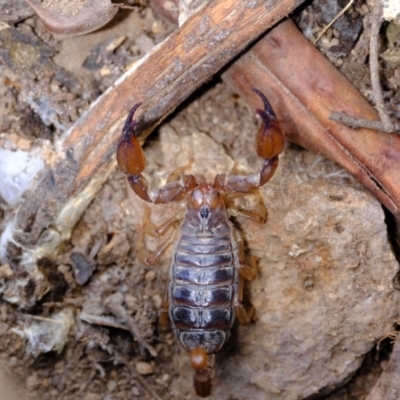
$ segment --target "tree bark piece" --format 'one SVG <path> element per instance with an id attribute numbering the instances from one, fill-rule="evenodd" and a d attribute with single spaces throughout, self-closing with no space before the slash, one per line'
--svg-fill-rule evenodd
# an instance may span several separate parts
<path id="1" fill-rule="evenodd" d="M 287 139 L 325 156 L 343 166 L 395 215 L 400 217 L 400 188 L 398 184 L 400 180 L 400 137 L 394 134 L 378 132 L 370 129 L 354 129 L 340 124 L 329 119 L 332 112 L 343 112 L 354 117 L 372 120 L 378 120 L 377 112 L 347 79 L 299 32 L 292 21 L 288 20 L 276 27 L 253 46 L 251 50 L 233 64 L 223 76 L 224 80 L 231 84 L 237 92 L 245 97 L 252 106 L 257 107 L 258 98 L 251 92 L 251 88 L 256 87 L 268 97 L 279 118 L 283 123 Z"/>
<path id="2" fill-rule="evenodd" d="M 26 201 L 21 206 L 12 225 L 8 227 L 2 239 L 9 260 L 15 269 L 22 268 L 35 270 L 36 260 L 55 251 L 63 241 L 69 238 L 71 230 L 101 186 L 115 167 L 115 147 L 126 115 L 135 102 L 142 101 L 138 129 L 145 136 L 197 88 L 219 70 L 251 42 L 301 3 L 301 0 L 269 1 L 268 5 L 263 1 L 235 1 L 226 0 L 212 3 L 190 18 L 187 22 L 128 71 L 108 91 L 104 93 L 61 139 L 57 147 L 58 153 L 52 163 L 43 173 L 40 181 L 26 197 Z"/>

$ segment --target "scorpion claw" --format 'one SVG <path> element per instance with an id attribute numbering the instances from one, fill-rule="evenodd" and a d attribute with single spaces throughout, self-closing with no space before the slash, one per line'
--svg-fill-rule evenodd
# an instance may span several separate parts
<path id="1" fill-rule="evenodd" d="M 259 109 L 256 109 L 255 111 L 256 113 L 261 119 L 264 124 L 266 129 L 268 129 L 271 125 L 271 123 L 274 118 L 269 115 L 268 113 L 263 110 Z"/>
<path id="2" fill-rule="evenodd" d="M 261 117 L 263 123 L 258 132 L 256 144 L 258 156 L 267 160 L 272 160 L 283 151 L 284 143 L 284 137 L 282 133 L 282 128 L 267 98 L 262 92 L 254 88 L 251 90 L 256 93 L 261 99 L 264 105 L 264 110 L 256 109 L 256 113 Z M 267 181 L 263 178 L 261 179 L 264 183 Z"/>
<path id="3" fill-rule="evenodd" d="M 136 137 L 135 128 L 138 122 L 132 119 L 136 110 L 143 103 L 137 103 L 133 107 L 128 116 L 123 129 L 122 136 L 117 148 L 117 161 L 120 169 L 134 179 L 140 179 L 141 173 L 144 169 L 146 164 L 145 157 L 138 140 Z"/>
<path id="4" fill-rule="evenodd" d="M 129 113 L 122 131 L 124 136 L 134 134 L 132 135 L 136 136 L 135 127 L 137 126 L 138 122 L 137 120 L 132 120 L 133 117 L 136 111 L 142 104 L 142 102 L 138 102 L 140 103 L 135 104 Z"/>
<path id="5" fill-rule="evenodd" d="M 262 92 L 255 88 L 251 90 L 258 95 L 261 99 L 263 103 L 264 107 L 264 110 L 257 109 L 256 112 L 263 120 L 267 125 L 266 120 L 268 121 L 277 117 L 271 105 L 266 97 Z"/>

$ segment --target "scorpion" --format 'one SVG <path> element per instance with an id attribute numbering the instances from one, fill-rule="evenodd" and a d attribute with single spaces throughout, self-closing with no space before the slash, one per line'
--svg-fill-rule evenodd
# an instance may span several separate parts
<path id="1" fill-rule="evenodd" d="M 261 198 L 258 212 L 239 210 L 233 206 L 232 197 L 254 193 L 274 175 L 278 164 L 279 154 L 283 151 L 284 139 L 282 127 L 265 95 L 257 89 L 252 89 L 263 101 L 263 109 L 255 109 L 262 122 L 257 134 L 256 143 L 257 154 L 263 161 L 260 172 L 247 175 L 235 175 L 217 174 L 213 184 L 198 184 L 193 175 L 181 174 L 180 179 L 168 183 L 158 189 L 150 190 L 148 183 L 142 173 L 146 165 L 146 160 L 135 129 L 139 121 L 133 119 L 135 112 L 142 103 L 137 103 L 130 112 L 123 128 L 122 136 L 117 149 L 117 161 L 120 169 L 126 174 L 131 189 L 144 201 L 157 204 L 186 199 L 186 209 L 183 219 L 176 216 L 153 231 L 161 235 L 173 225 L 180 222 L 180 226 L 175 235 L 170 264 L 169 277 L 164 296 L 162 316 L 166 321 L 169 315 L 175 336 L 180 343 L 190 354 L 190 362 L 194 370 L 193 380 L 196 393 L 199 397 L 208 397 L 211 393 L 214 373 L 215 354 L 219 352 L 230 336 L 230 331 L 236 318 L 241 325 L 245 325 L 255 318 L 253 305 L 246 309 L 242 304 L 244 280 L 252 281 L 256 275 L 256 258 L 251 258 L 251 263 L 245 264 L 243 240 L 230 220 L 230 216 L 242 215 L 260 223 L 266 221 L 266 210 Z M 155 259 L 168 245 L 163 245 L 156 253 Z"/>

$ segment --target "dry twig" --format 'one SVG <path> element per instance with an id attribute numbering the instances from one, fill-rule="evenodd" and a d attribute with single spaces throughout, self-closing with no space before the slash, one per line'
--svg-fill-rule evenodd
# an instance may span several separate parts
<path id="1" fill-rule="evenodd" d="M 126 324 L 133 337 L 136 339 L 139 345 L 148 350 L 153 357 L 157 356 L 157 352 L 155 348 L 149 344 L 141 337 L 139 332 L 132 318 L 130 318 L 126 311 L 122 306 L 115 304 L 107 304 L 107 309 L 115 315 Z"/>
<path id="2" fill-rule="evenodd" d="M 354 1 L 355 0 L 350 0 L 348 4 L 329 22 L 320 32 L 318 36 L 313 42 L 314 46 L 317 43 L 326 32 L 342 15 L 350 8 Z"/>
<path id="3" fill-rule="evenodd" d="M 79 317 L 81 320 L 93 325 L 96 325 L 110 327 L 124 330 L 129 331 L 129 329 L 126 325 L 126 324 L 119 321 L 112 317 L 106 316 L 102 316 L 90 314 L 83 312 L 82 311 Z"/>
<path id="4" fill-rule="evenodd" d="M 286 138 L 315 152 L 322 154 L 340 164 L 379 199 L 394 214 L 400 217 L 400 188 L 398 184 L 400 177 L 400 138 L 394 134 L 377 132 L 370 129 L 351 129 L 328 119 L 333 111 L 346 112 L 358 118 L 375 121 L 378 117 L 376 111 L 348 80 L 301 34 L 291 21 L 285 21 L 272 30 L 224 73 L 223 78 L 253 106 L 257 107 L 257 100 L 251 91 L 252 87 L 256 87 L 266 94 L 284 127 Z"/>
<path id="5" fill-rule="evenodd" d="M 378 59 L 379 45 L 378 41 L 380 28 L 383 20 L 382 13 L 382 5 L 381 0 L 375 0 L 374 9 L 373 9 L 371 29 L 370 46 L 370 53 L 369 57 L 370 65 L 371 82 L 374 101 L 383 125 L 385 132 L 393 132 L 394 129 L 384 104 L 382 90 L 379 75 L 379 63 Z"/>
<path id="6" fill-rule="evenodd" d="M 364 128 L 377 130 L 383 132 L 389 133 L 394 131 L 397 132 L 400 127 L 389 128 L 391 129 L 387 130 L 381 121 L 373 121 L 362 118 L 356 117 L 351 116 L 345 113 L 333 111 L 329 118 L 329 119 L 340 123 L 353 128 Z"/>
<path id="7" fill-rule="evenodd" d="M 54 253 L 61 243 L 70 237 L 71 230 L 95 195 L 115 167 L 115 148 L 126 115 L 135 102 L 142 100 L 143 104 L 140 111 L 138 129 L 145 136 L 197 88 L 225 65 L 251 42 L 300 4 L 301 0 L 268 1 L 268 8 L 264 2 L 223 0 L 212 2 L 192 17 L 128 71 L 108 91 L 104 93 L 61 139 L 57 146 L 58 152 L 52 163 L 43 170 L 41 180 L 28 195 L 18 211 L 14 223 L 7 228 L 7 236 L 4 240 L 8 259 L 14 268 L 34 269 L 38 258 Z"/>

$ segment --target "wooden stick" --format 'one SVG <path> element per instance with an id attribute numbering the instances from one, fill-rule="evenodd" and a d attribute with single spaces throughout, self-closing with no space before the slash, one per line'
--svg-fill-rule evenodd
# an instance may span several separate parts
<path id="1" fill-rule="evenodd" d="M 380 132 L 369 129 L 354 129 L 330 120 L 332 112 L 345 112 L 355 117 L 370 120 L 377 120 L 378 116 L 376 111 L 360 93 L 301 33 L 289 19 L 279 25 L 261 39 L 242 57 L 238 60 L 224 73 L 223 78 L 227 82 L 254 107 L 258 107 L 258 98 L 250 91 L 254 86 L 266 94 L 284 127 L 286 138 L 328 158 L 340 164 L 349 172 L 396 216 L 400 217 L 400 137 L 394 134 Z"/>
<path id="2" fill-rule="evenodd" d="M 381 120 L 385 130 L 389 132 L 393 132 L 394 128 L 384 104 L 382 89 L 380 81 L 379 70 L 379 34 L 383 19 L 382 1 L 374 1 L 374 6 L 372 14 L 370 44 L 369 65 L 370 69 L 372 92 L 373 98 Z"/>
<path id="3" fill-rule="evenodd" d="M 400 192 L 398 183 L 400 178 L 400 138 L 390 134 L 383 134 L 377 131 L 393 132 L 393 124 L 383 124 L 378 121 L 377 113 L 360 93 L 299 31 L 290 20 L 278 25 L 257 42 L 252 48 L 232 65 L 222 77 L 253 106 L 257 108 L 257 97 L 250 91 L 254 86 L 266 93 L 284 126 L 287 139 L 325 156 L 340 164 L 357 179 L 394 214 L 400 218 Z M 332 120 L 347 125 L 347 127 L 332 123 Z M 349 128 L 367 128 L 354 130 Z"/>
<path id="4" fill-rule="evenodd" d="M 18 211 L 15 221 L 7 229 L 7 236 L 2 238 L 9 261 L 14 268 L 30 265 L 34 268 L 37 259 L 46 255 L 53 254 L 63 241 L 69 238 L 73 227 L 95 195 L 115 167 L 115 149 L 125 117 L 134 103 L 139 101 L 143 102 L 140 112 L 138 130 L 142 132 L 144 137 L 198 87 L 218 71 L 255 39 L 300 4 L 302 0 L 241 1 L 223 0 L 212 2 L 192 17 L 128 71 L 108 90 L 101 96 L 61 139 L 57 146 L 58 154 L 51 164 L 43 171 L 41 180 L 28 195 Z"/>

